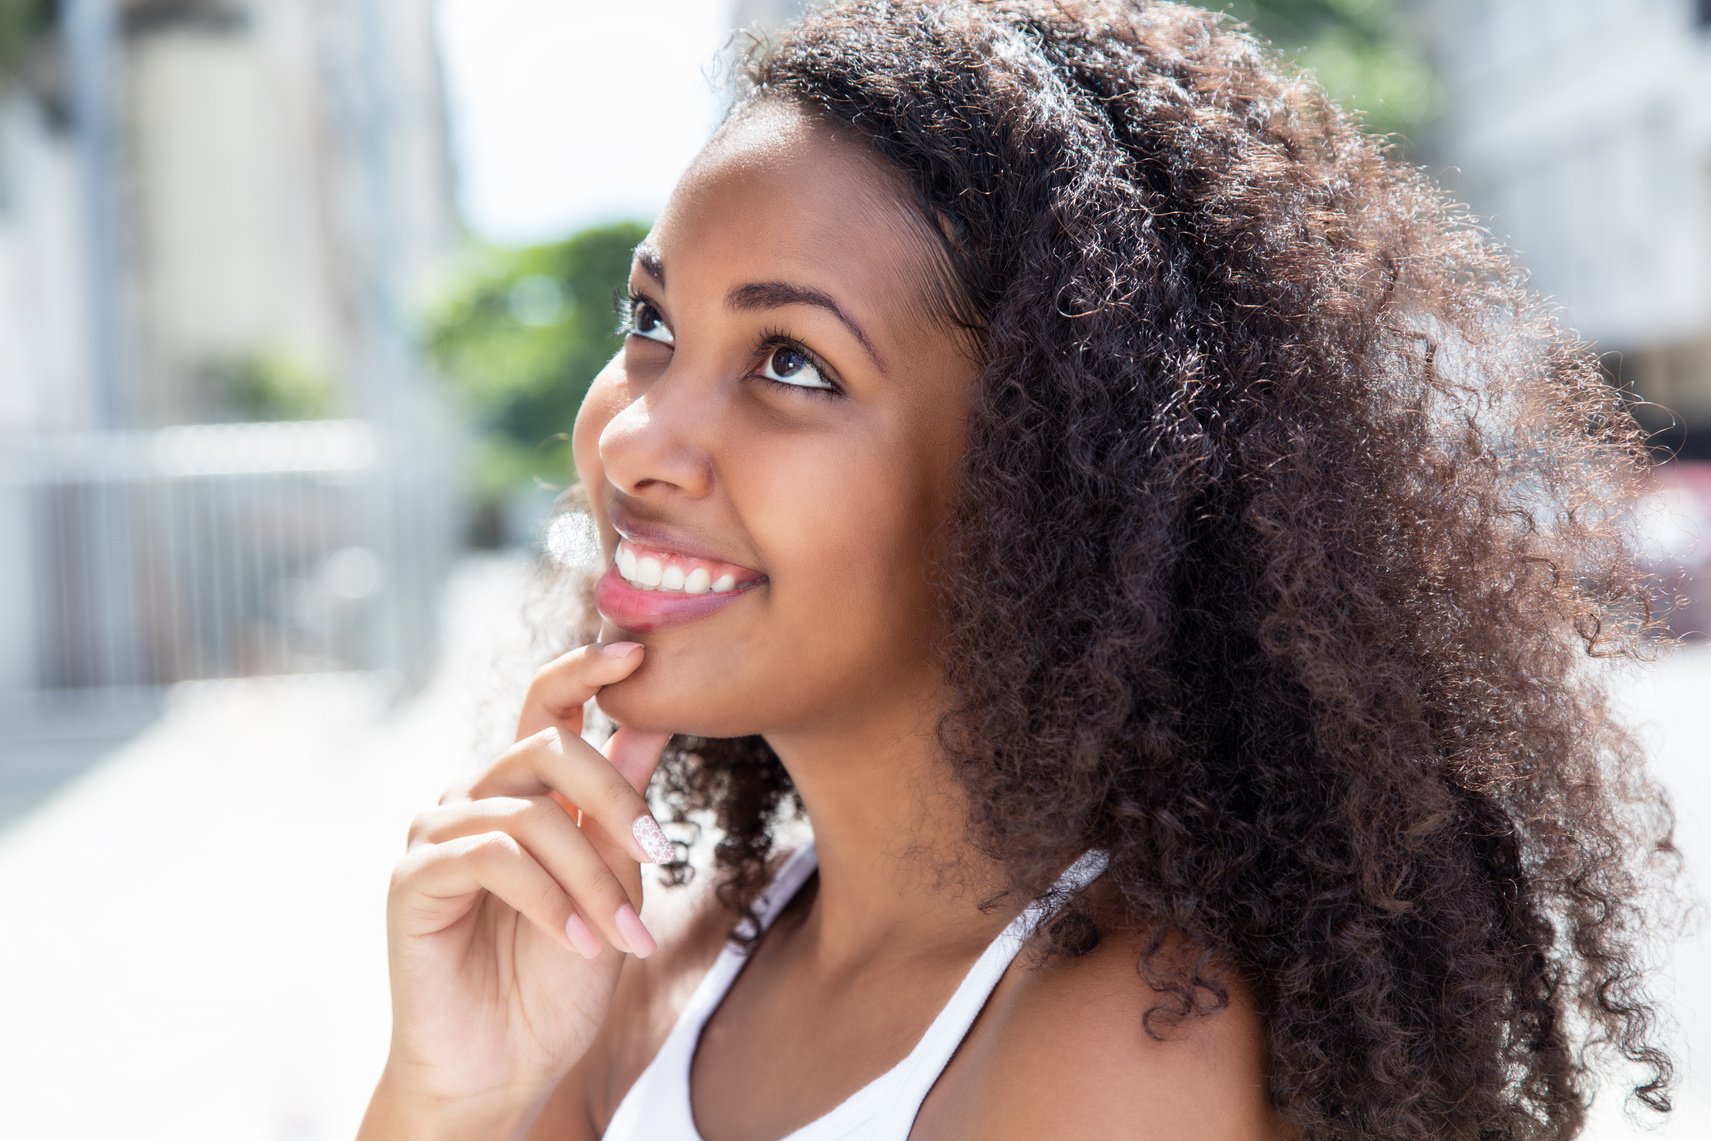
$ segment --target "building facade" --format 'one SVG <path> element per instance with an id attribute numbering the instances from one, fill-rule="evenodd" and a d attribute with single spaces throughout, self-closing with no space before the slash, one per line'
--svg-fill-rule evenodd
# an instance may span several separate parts
<path id="1" fill-rule="evenodd" d="M 233 391 L 283 368 L 326 380 L 331 415 L 372 409 L 386 342 L 406 335 L 410 306 L 461 243 L 430 0 L 104 0 L 113 13 L 110 98 L 116 136 L 105 199 L 117 217 L 111 249 L 91 251 L 78 197 L 84 192 L 71 90 L 74 68 L 63 29 L 48 29 L 13 83 L 0 83 L 0 376 L 0 431 L 91 427 L 87 314 L 97 289 L 112 287 L 124 372 L 126 427 L 266 417 L 253 391 Z"/>
<path id="2" fill-rule="evenodd" d="M 1643 409 L 1662 444 L 1695 458 L 1711 458 L 1711 3 L 1706 0 L 1420 0 L 1419 8 L 1443 85 L 1444 111 L 1423 148 L 1430 168 L 1521 257 L 1538 289 L 1562 304 L 1568 324 L 1600 347 L 1612 372 L 1659 408 Z"/>
<path id="3" fill-rule="evenodd" d="M 410 345 L 417 300 L 461 245 L 431 0 L 63 0 L 42 6 L 35 36 L 0 80 L 0 630 L 0 743 L 19 726 L 80 724 L 88 711 L 152 697 L 176 682 L 264 673 L 387 671 L 415 683 L 433 660 L 435 599 L 459 528 L 455 436 Z"/>

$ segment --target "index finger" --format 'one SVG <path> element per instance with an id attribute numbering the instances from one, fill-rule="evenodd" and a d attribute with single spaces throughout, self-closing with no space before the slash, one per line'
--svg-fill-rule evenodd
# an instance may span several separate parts
<path id="1" fill-rule="evenodd" d="M 643 650 L 640 644 L 632 642 L 590 643 L 572 650 L 551 661 L 536 672 L 526 693 L 520 715 L 516 740 L 520 741 L 550 726 L 557 726 L 579 737 L 583 726 L 583 706 L 600 688 L 629 676 L 642 661 Z"/>

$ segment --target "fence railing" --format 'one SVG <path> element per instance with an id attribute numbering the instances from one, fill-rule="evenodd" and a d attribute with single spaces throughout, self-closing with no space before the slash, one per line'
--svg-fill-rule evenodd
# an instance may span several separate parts
<path id="1" fill-rule="evenodd" d="M 408 687 L 423 681 L 434 654 L 437 595 L 451 561 L 459 512 L 447 442 L 432 432 L 386 428 L 360 421 L 183 426 L 147 431 L 0 437 L 0 727 L 65 708 L 134 698 L 186 680 L 332 671 L 390 671 Z"/>

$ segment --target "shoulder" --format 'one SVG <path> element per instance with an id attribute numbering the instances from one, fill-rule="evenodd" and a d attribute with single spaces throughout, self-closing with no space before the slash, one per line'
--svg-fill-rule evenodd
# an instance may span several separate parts
<path id="1" fill-rule="evenodd" d="M 1094 950 L 1078 958 L 1057 957 L 1036 970 L 1028 969 L 996 1015 L 979 1068 L 985 1094 L 971 1107 L 969 1135 L 998 1141 L 1045 1136 L 1146 1136 L 1188 1141 L 1273 1141 L 1290 1136 L 1275 1116 L 1268 1100 L 1268 1062 L 1263 1028 L 1249 989 L 1230 973 L 1212 973 L 1228 994 L 1228 1003 L 1216 1013 L 1176 1021 L 1154 1020 L 1160 1037 L 1149 1034 L 1142 1020 L 1164 996 L 1144 982 L 1136 968 L 1145 940 L 1135 933 L 1107 933 Z M 1163 954 L 1185 954 L 1184 948 L 1167 947 Z"/>

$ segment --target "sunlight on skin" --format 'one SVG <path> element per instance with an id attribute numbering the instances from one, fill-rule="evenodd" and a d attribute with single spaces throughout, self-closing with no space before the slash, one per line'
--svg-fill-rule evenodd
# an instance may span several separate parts
<path id="1" fill-rule="evenodd" d="M 715 139 L 683 178 L 631 272 L 633 335 L 592 386 L 575 428 L 575 454 L 609 560 L 625 520 L 665 532 L 647 541 L 749 568 L 766 580 L 694 621 L 639 633 L 608 620 L 607 637 L 633 637 L 648 648 L 637 674 L 601 691 L 600 706 L 622 724 L 724 737 L 762 733 L 784 761 L 807 805 L 819 843 L 826 922 L 842 954 L 872 954 L 889 929 L 942 938 L 943 900 L 919 882 L 907 888 L 906 843 L 923 843 L 948 855 L 961 850 L 960 817 L 949 779 L 931 770 L 938 750 L 930 732 L 948 692 L 930 649 L 935 620 L 929 577 L 933 537 L 949 511 L 975 363 L 929 316 L 936 246 L 909 207 L 899 178 L 864 149 L 784 108 L 763 106 L 746 114 Z M 732 307 L 732 293 L 765 282 L 824 294 L 862 333 L 819 304 Z M 775 355 L 782 338 L 800 358 Z M 782 361 L 793 384 L 773 379 Z"/>

